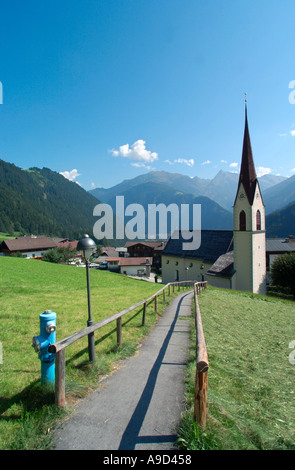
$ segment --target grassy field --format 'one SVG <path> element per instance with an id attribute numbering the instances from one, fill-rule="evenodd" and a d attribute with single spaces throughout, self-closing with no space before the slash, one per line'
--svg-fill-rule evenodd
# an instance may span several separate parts
<path id="1" fill-rule="evenodd" d="M 40 387 L 40 361 L 32 346 L 32 337 L 39 334 L 39 314 L 48 308 L 57 313 L 57 341 L 86 327 L 88 317 L 85 268 L 63 265 L 57 265 L 36 260 L 26 260 L 18 258 L 0 257 L 0 340 L 2 347 L 2 364 L 0 364 L 0 449 L 33 449 L 46 448 L 50 439 L 49 429 L 64 412 L 55 407 L 53 393 Z M 118 350 L 116 343 L 115 323 L 106 326 L 95 334 L 97 360 L 94 365 L 88 365 L 87 336 L 66 348 L 66 391 L 69 402 L 82 396 L 92 387 L 96 387 L 99 376 L 109 373 L 114 363 L 119 359 L 135 352 L 140 337 L 144 336 L 156 322 L 154 306 L 150 305 L 147 310 L 146 327 L 141 326 L 142 317 L 140 313 L 132 321 L 125 323 L 133 316 L 134 312 L 123 318 L 122 349 Z M 123 276 L 103 271 L 90 270 L 92 313 L 94 323 L 124 309 L 148 297 L 162 287 L 154 283 L 134 280 Z M 159 312 L 163 311 L 168 302 L 164 303 L 160 295 L 158 307 Z"/>
<path id="2" fill-rule="evenodd" d="M 199 300 L 209 359 L 208 384 L 208 418 L 205 432 L 200 431 L 192 419 L 192 408 L 194 388 L 195 364 L 195 338 L 192 339 L 191 363 L 188 371 L 187 388 L 188 411 L 184 417 L 180 431 L 181 435 L 180 445 L 190 449 L 255 450 L 276 450 L 295 449 L 295 365 L 289 362 L 289 356 L 292 350 L 288 346 L 295 338 L 295 302 L 219 289 L 209 288 L 201 293 Z"/>

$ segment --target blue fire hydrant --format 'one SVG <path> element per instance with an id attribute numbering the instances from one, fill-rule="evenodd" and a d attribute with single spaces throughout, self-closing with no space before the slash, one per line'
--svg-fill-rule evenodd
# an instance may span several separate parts
<path id="1" fill-rule="evenodd" d="M 48 353 L 48 348 L 50 344 L 54 344 L 56 341 L 56 313 L 50 310 L 46 310 L 39 315 L 40 325 L 40 336 L 34 336 L 32 345 L 35 350 L 38 354 L 38 356 L 41 361 L 41 385 L 49 385 L 55 383 L 55 353 Z"/>

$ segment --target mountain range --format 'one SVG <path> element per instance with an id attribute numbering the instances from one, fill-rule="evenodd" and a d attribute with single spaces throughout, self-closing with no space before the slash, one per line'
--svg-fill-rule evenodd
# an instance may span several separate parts
<path id="1" fill-rule="evenodd" d="M 237 173 L 225 172 L 220 170 L 212 180 L 208 179 L 202 179 L 196 176 L 192 178 L 181 174 L 171 173 L 163 171 L 153 171 L 129 180 L 124 180 L 123 182 L 108 189 L 98 188 L 88 191 L 94 196 L 103 202 L 107 203 L 113 199 L 116 195 L 123 195 L 132 188 L 137 188 L 138 192 L 141 193 L 140 188 L 143 184 L 152 183 L 168 186 L 174 190 L 186 194 L 190 194 L 195 197 L 202 196 L 209 198 L 218 204 L 224 209 L 231 212 L 233 206 L 237 188 L 239 176 Z M 295 177 L 289 178 L 269 174 L 258 178 L 265 205 L 269 208 L 268 213 L 283 207 L 295 199 Z M 279 197 L 273 198 L 273 188 L 281 184 L 282 185 L 277 192 L 283 194 Z M 274 209 L 271 208 L 274 203 L 273 199 L 277 200 Z M 137 197 L 141 197 L 139 193 Z"/>
<path id="2" fill-rule="evenodd" d="M 97 188 L 88 192 L 74 182 L 69 181 L 62 175 L 47 168 L 32 168 L 25 170 L 0 159 L 0 232 L 12 233 L 16 231 L 31 234 L 64 237 L 76 239 L 85 233 L 92 235 L 94 223 L 96 219 L 93 215 L 93 209 L 100 202 L 110 204 L 115 212 L 116 196 L 124 196 L 125 207 L 133 203 L 141 204 L 147 211 L 148 204 L 176 204 L 180 209 L 182 204 L 202 204 L 201 225 L 203 229 L 232 230 L 232 209 L 238 182 L 238 174 L 220 171 L 212 180 L 197 177 L 191 178 L 185 175 L 165 172 L 151 172 L 123 182 L 109 189 Z M 261 189 L 267 213 L 266 221 L 267 227 L 267 236 L 284 237 L 295 233 L 295 176 L 288 178 L 270 175 L 265 175 L 259 179 Z"/>
<path id="3" fill-rule="evenodd" d="M 109 204 L 115 210 L 115 199 L 117 195 L 124 196 L 126 204 L 137 203 L 142 205 L 146 208 L 148 204 L 170 203 L 183 204 L 202 204 L 202 229 L 232 229 L 232 209 L 238 184 L 239 174 L 221 171 L 211 180 L 197 177 L 191 178 L 181 174 L 177 174 L 161 171 L 159 172 L 151 172 L 123 182 L 108 189 L 100 188 L 93 189 L 89 192 L 102 202 Z M 269 174 L 258 178 L 266 211 L 266 220 L 267 236 L 278 237 L 284 237 L 295 232 L 295 220 L 292 205 L 295 200 L 295 175 L 289 178 Z"/>

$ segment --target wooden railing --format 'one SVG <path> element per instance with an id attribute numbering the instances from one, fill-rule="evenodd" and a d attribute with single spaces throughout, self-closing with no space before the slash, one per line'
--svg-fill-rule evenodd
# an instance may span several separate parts
<path id="1" fill-rule="evenodd" d="M 193 287 L 194 291 L 195 320 L 196 334 L 196 369 L 195 388 L 194 411 L 194 419 L 204 430 L 206 426 L 207 408 L 207 378 L 209 365 L 207 349 L 202 325 L 201 314 L 198 299 L 198 294 L 207 287 L 207 282 L 184 281 L 180 282 L 169 283 L 147 299 L 141 301 L 128 308 L 121 311 L 89 327 L 87 327 L 49 346 L 48 351 L 56 354 L 55 363 L 55 395 L 57 406 L 65 406 L 65 350 L 67 346 L 110 323 L 116 320 L 117 324 L 117 343 L 120 348 L 122 340 L 122 317 L 139 307 L 143 305 L 142 324 L 145 325 L 146 308 L 149 303 L 155 301 L 154 305 L 155 311 L 157 311 L 158 299 L 159 294 L 163 294 L 163 300 L 166 300 L 166 289 L 168 290 L 168 294 L 171 295 L 171 287 L 175 293 L 175 286 L 180 291 L 181 287 Z"/>
<path id="2" fill-rule="evenodd" d="M 171 295 L 171 287 L 174 293 L 176 286 L 179 291 L 181 287 L 195 287 L 195 281 L 182 281 L 167 284 L 149 298 L 141 301 L 128 308 L 121 311 L 91 326 L 85 328 L 49 346 L 48 351 L 56 354 L 55 361 L 55 399 L 58 406 L 65 406 L 65 350 L 67 346 L 112 322 L 116 320 L 117 324 L 117 342 L 118 346 L 121 346 L 122 336 L 122 317 L 141 306 L 143 306 L 142 326 L 145 324 L 146 308 L 148 304 L 154 300 L 155 304 L 154 305 L 155 311 L 157 311 L 158 299 L 159 294 L 163 294 L 163 300 L 166 300 L 166 289 L 168 289 L 168 294 Z"/>
<path id="3" fill-rule="evenodd" d="M 207 408 L 207 380 L 209 364 L 205 339 L 203 329 L 200 309 L 198 299 L 198 293 L 207 287 L 207 282 L 199 282 L 194 285 L 195 315 L 196 337 L 196 367 L 195 388 L 194 411 L 194 419 L 204 430 L 206 426 Z"/>

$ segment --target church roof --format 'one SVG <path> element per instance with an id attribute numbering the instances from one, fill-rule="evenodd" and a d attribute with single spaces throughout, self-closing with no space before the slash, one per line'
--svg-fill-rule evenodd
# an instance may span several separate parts
<path id="1" fill-rule="evenodd" d="M 207 272 L 207 274 L 213 275 L 213 276 L 230 278 L 233 276 L 234 272 L 234 251 L 232 250 L 225 254 L 221 255 Z"/>
<path id="2" fill-rule="evenodd" d="M 233 237 L 233 231 L 221 230 L 201 230 L 201 243 L 199 248 L 195 250 L 183 250 L 182 248 L 183 242 L 188 243 L 191 241 L 182 237 L 181 230 L 178 234 L 178 238 L 170 238 L 162 254 L 164 255 L 175 256 L 184 258 L 199 259 L 206 263 L 214 263 L 218 257 L 232 249 Z"/>
<path id="3" fill-rule="evenodd" d="M 242 156 L 238 188 L 237 194 L 241 183 L 243 183 L 244 188 L 249 202 L 252 205 L 254 198 L 255 190 L 257 181 L 257 177 L 254 164 L 252 149 L 249 131 L 248 125 L 247 112 L 247 104 L 245 110 L 245 124 L 243 144 Z"/>

